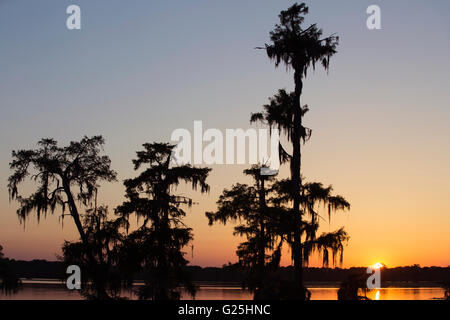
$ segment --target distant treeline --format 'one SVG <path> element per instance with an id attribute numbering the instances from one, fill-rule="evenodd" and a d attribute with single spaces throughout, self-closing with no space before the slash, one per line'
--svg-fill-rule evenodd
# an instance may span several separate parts
<path id="1" fill-rule="evenodd" d="M 450 280 L 450 267 L 431 267 L 408 266 L 404 267 L 387 268 L 382 271 L 382 282 L 431 282 L 439 284 Z M 55 261 L 37 260 L 28 261 L 10 260 L 12 268 L 18 277 L 25 278 L 39 278 L 60 279 L 67 278 L 65 272 L 62 262 Z M 246 276 L 247 270 L 237 265 L 229 264 L 222 267 L 210 267 L 188 266 L 186 268 L 193 281 L 199 281 L 231 283 L 242 283 Z M 366 268 L 362 267 L 356 267 L 347 269 L 335 268 L 313 268 L 309 267 L 304 269 L 304 278 L 305 282 L 339 282 L 344 281 L 352 275 L 366 275 Z M 285 280 L 294 279 L 294 267 L 280 267 L 281 272 Z M 140 280 L 141 276 L 137 275 L 136 280 Z"/>

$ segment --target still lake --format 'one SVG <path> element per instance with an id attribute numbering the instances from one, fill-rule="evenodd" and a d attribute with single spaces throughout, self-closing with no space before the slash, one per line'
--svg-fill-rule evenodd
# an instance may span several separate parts
<path id="1" fill-rule="evenodd" d="M 78 300 L 82 299 L 78 291 L 68 290 L 64 284 L 57 280 L 52 280 L 35 279 L 31 280 L 23 280 L 22 290 L 15 294 L 6 296 L 0 294 L 0 300 Z M 444 295 L 444 289 L 437 287 L 414 287 L 390 287 L 374 290 L 368 293 L 368 298 L 375 300 L 423 300 L 442 299 Z M 252 300 L 252 294 L 238 286 L 228 286 L 213 284 L 199 284 L 199 289 L 196 296 L 196 300 Z M 338 288 L 331 286 L 309 285 L 308 288 L 311 292 L 311 300 L 336 300 Z M 135 299 L 136 297 L 132 291 L 128 291 L 122 294 L 130 299 Z M 188 300 L 192 298 L 188 295 L 183 295 L 181 299 Z"/>

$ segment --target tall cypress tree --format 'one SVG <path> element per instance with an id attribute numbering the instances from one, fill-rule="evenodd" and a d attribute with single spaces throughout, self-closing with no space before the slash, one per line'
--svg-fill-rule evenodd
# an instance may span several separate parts
<path id="1" fill-rule="evenodd" d="M 140 299 L 168 300 L 179 299 L 181 295 L 180 286 L 184 286 L 193 296 L 197 290 L 189 279 L 184 269 L 188 262 L 185 258 L 183 250 L 193 238 L 192 229 L 185 226 L 182 221 L 186 213 L 182 207 L 193 205 L 193 199 L 188 197 L 175 194 L 175 189 L 181 182 L 190 183 L 193 189 L 200 187 L 200 192 L 205 193 L 209 191 L 209 185 L 205 182 L 211 169 L 207 168 L 196 168 L 189 165 L 176 166 L 171 163 L 174 146 L 166 143 L 148 143 L 143 145 L 145 150 L 137 152 L 137 157 L 133 162 L 135 170 L 144 168 L 142 172 L 135 178 L 125 180 L 124 184 L 126 188 L 126 201 L 116 209 L 116 213 L 128 219 L 131 213 L 144 220 L 138 229 L 130 234 L 125 241 L 122 257 L 125 265 L 134 266 L 134 272 L 142 272 L 145 276 L 145 284 L 140 290 L 139 295 Z"/>

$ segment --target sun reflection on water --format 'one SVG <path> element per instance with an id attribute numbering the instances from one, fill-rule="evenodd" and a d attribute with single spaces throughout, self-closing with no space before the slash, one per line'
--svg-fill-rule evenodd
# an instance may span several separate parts
<path id="1" fill-rule="evenodd" d="M 375 300 L 380 300 L 380 292 L 378 289 L 375 296 Z"/>

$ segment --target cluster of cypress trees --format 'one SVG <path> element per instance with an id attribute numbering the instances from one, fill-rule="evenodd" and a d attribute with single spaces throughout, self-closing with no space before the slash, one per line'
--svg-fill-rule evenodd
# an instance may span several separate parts
<path id="1" fill-rule="evenodd" d="M 191 198 L 175 194 L 173 189 L 181 183 L 190 183 L 193 189 L 206 193 L 210 188 L 206 181 L 211 169 L 172 164 L 173 145 L 165 143 L 146 143 L 133 161 L 137 176 L 124 181 L 125 189 L 125 201 L 114 210 L 114 219 L 108 218 L 108 207 L 97 205 L 97 194 L 100 182 L 116 181 L 116 172 L 112 170 L 110 158 L 102 153 L 103 137 L 95 136 L 72 142 L 68 146 L 60 147 L 54 139 L 41 139 L 36 149 L 13 151 L 8 188 L 11 198 L 19 202 L 17 213 L 22 222 L 33 212 L 39 218 L 62 208 L 61 219 L 68 217 L 74 221 L 80 237 L 79 241 L 63 243 L 63 258 L 65 263 L 79 265 L 83 272 L 82 294 L 91 299 L 103 299 L 120 298 L 122 288 L 132 286 L 134 274 L 143 274 L 146 282 L 138 291 L 139 298 L 160 300 L 179 299 L 183 289 L 195 296 L 196 288 L 184 268 L 188 263 L 182 250 L 193 240 L 193 230 L 184 225 L 185 208 L 194 204 Z M 261 174 L 262 166 L 253 166 L 243 172 L 255 181 L 252 185 L 238 183 L 223 191 L 217 202 L 217 212 L 206 212 L 210 225 L 216 222 L 239 221 L 234 231 L 247 239 L 236 248 L 240 264 L 250 270 L 243 286 L 254 292 L 255 299 L 308 299 L 310 294 L 303 284 L 302 269 L 314 252 L 321 252 L 325 266 L 342 258 L 343 247 L 349 236 L 343 229 L 318 235 L 319 224 L 321 217 L 319 205 L 326 205 L 329 219 L 334 212 L 351 208 L 343 197 L 332 194 L 332 188 L 321 183 L 304 181 L 301 174 L 301 146 L 311 137 L 311 130 L 303 126 L 302 118 L 310 108 L 300 104 L 303 82 L 309 68 L 319 63 L 328 71 L 330 57 L 336 53 L 338 38 L 334 35 L 322 38 L 322 32 L 315 24 L 303 29 L 304 16 L 309 12 L 305 4 L 295 4 L 279 14 L 280 22 L 270 34 L 271 43 L 262 48 L 277 66 L 283 63 L 294 71 L 295 91 L 280 90 L 259 113 L 251 114 L 251 122 L 262 122 L 283 132 L 291 145 L 291 155 L 288 147 L 280 145 L 280 160 L 290 165 L 290 178 L 282 179 Z M 284 281 L 277 272 L 284 246 L 290 249 L 295 269 L 295 282 Z M 29 197 L 22 196 L 17 187 L 29 177 L 39 185 Z M 131 217 L 138 218 L 138 227 L 129 231 Z M 83 213 L 81 207 L 89 208 Z"/>

